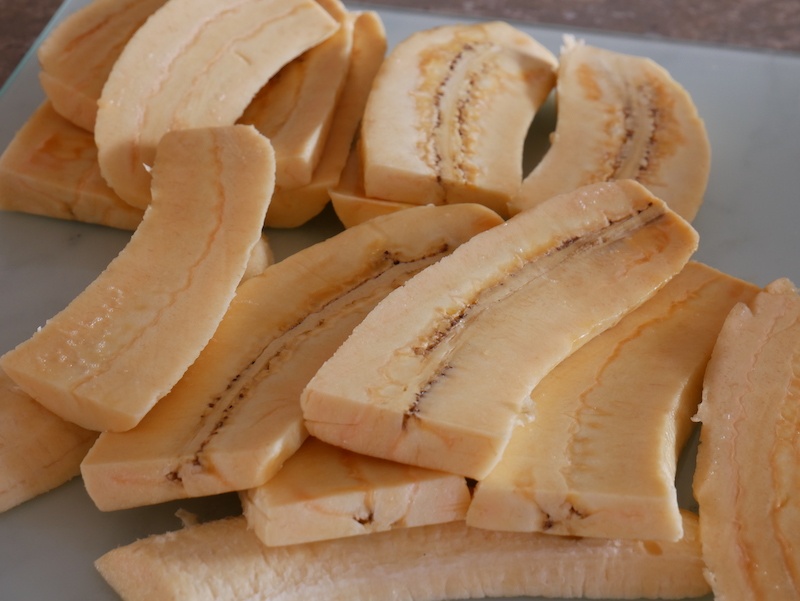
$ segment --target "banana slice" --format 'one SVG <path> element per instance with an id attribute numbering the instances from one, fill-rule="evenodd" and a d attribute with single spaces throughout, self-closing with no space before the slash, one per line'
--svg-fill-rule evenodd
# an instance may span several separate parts
<path id="1" fill-rule="evenodd" d="M 332 35 L 340 25 L 312 0 L 170 0 L 131 37 L 111 71 L 100 98 L 95 130 L 99 161 L 103 177 L 123 200 L 141 209 L 150 202 L 148 166 L 152 164 L 155 147 L 162 136 L 170 130 L 234 124 L 258 90 L 285 64 Z"/>
<path id="2" fill-rule="evenodd" d="M 466 519 L 469 525 L 491 529 L 544 532 L 563 535 L 656 540 L 679 540 L 683 533 L 675 486 L 677 456 L 690 434 L 691 417 L 699 405 L 704 369 L 725 316 L 737 302 L 752 299 L 758 288 L 697 263 L 690 263 L 650 300 L 558 365 L 532 392 L 529 420 L 516 428 L 499 464 L 478 485 Z"/>
<path id="3" fill-rule="evenodd" d="M 387 45 L 386 34 L 383 24 L 377 13 L 368 11 L 354 14 L 353 38 L 351 58 L 343 89 L 337 102 L 332 124 L 326 140 L 324 150 L 308 185 L 296 188 L 276 187 L 267 216 L 266 226 L 288 228 L 300 226 L 320 213 L 331 199 L 330 188 L 338 183 L 357 132 L 372 83 L 385 55 Z"/>
<path id="4" fill-rule="evenodd" d="M 33 114 L 18 132 L 0 157 L 0 208 L 10 210 L 109 226 L 129 230 L 136 229 L 144 212 L 127 204 L 110 189 L 101 176 L 93 136 L 60 116 L 49 102 L 44 102 Z"/>
<path id="5" fill-rule="evenodd" d="M 131 429 L 179 379 L 211 337 L 223 315 L 244 272 L 253 247 L 259 239 L 274 181 L 273 153 L 267 140 L 249 126 L 173 131 L 161 141 L 153 174 L 153 202 L 127 246 L 92 284 L 30 338 L 0 358 L 3 370 L 24 390 L 57 415 L 94 431 Z"/>
<path id="6" fill-rule="evenodd" d="M 366 534 L 394 529 L 464 520 L 471 497 L 466 480 L 462 477 L 373 458 L 347 451 L 310 438 L 285 464 L 275 476 L 261 486 L 241 493 L 241 501 L 249 526 L 266 545 L 279 546 Z"/>
<path id="7" fill-rule="evenodd" d="M 157 11 L 168 0 L 94 0 L 65 19 L 44 39 L 38 50 L 37 55 L 41 68 L 39 76 L 42 87 L 57 112 L 72 123 L 90 132 L 94 130 L 98 102 L 104 85 L 114 65 L 126 43 L 151 14 Z"/>
<path id="8" fill-rule="evenodd" d="M 320 159 L 332 121 L 335 107 L 345 81 L 353 45 L 354 18 L 345 18 L 336 33 L 284 66 L 256 95 L 240 117 L 239 122 L 255 126 L 272 143 L 276 156 L 276 187 L 295 188 L 308 184 Z"/>
<path id="9" fill-rule="evenodd" d="M 560 59 L 557 84 L 558 114 L 550 148 L 541 161 L 525 179 L 519 192 L 508 206 L 512 214 L 540 203 L 555 195 L 590 183 L 620 179 L 633 179 L 645 185 L 653 194 L 666 202 L 670 208 L 689 221 L 694 218 L 702 202 L 710 171 L 710 146 L 705 127 L 689 94 L 660 66 L 648 59 L 607 51 L 568 39 Z"/>
<path id="10" fill-rule="evenodd" d="M 387 297 L 360 325 L 311 381 L 301 397 L 307 428 L 316 438 L 360 453 L 480 479 L 486 476 L 502 454 L 521 406 L 539 380 L 559 362 L 645 300 L 682 268 L 696 248 L 697 236 L 691 227 L 635 182 L 615 182 L 590 186 L 546 203 L 476 237 Z"/>
<path id="11" fill-rule="evenodd" d="M 97 433 L 80 427 L 62 419 L 46 409 L 19 388 L 1 369 L 0 372 L 0 513 L 7 510 L 66 482 L 80 473 L 79 464 L 97 437 Z"/>
<path id="12" fill-rule="evenodd" d="M 556 59 L 549 51 L 534 40 L 506 23 L 492 22 L 480 24 L 445 26 L 415 33 L 395 46 L 377 76 L 366 107 L 362 126 L 364 187 L 367 197 L 418 204 L 468 202 L 481 203 L 504 215 L 507 203 L 516 192 L 522 180 L 522 153 L 525 137 L 536 110 L 544 102 L 555 82 Z"/>
<path id="13" fill-rule="evenodd" d="M 703 596 L 710 590 L 703 577 L 696 515 L 684 514 L 686 536 L 678 543 L 627 541 L 496 532 L 465 527 L 461 522 L 395 530 L 363 536 L 274 548 L 263 545 L 241 517 L 209 522 L 162 535 L 155 535 L 108 552 L 95 562 L 99 573 L 125 601 L 150 601 L 154 599 L 191 599 L 195 601 L 231 601 L 244 599 L 279 599 L 283 601 L 379 599 L 412 599 L 416 601 L 520 596 L 612 598 L 682 598 Z"/>
<path id="14" fill-rule="evenodd" d="M 298 398 L 308 381 L 372 307 L 392 289 L 475 234 L 500 223 L 500 217 L 484 207 L 463 205 L 459 207 L 420 207 L 349 230 L 288 257 L 242 285 L 210 342 L 178 384 L 134 429 L 123 433 L 103 433 L 80 467 L 88 493 L 100 509 L 107 510 L 150 504 L 172 499 L 249 489 L 264 484 L 299 447 L 307 435 Z"/>
<path id="15" fill-rule="evenodd" d="M 360 158 L 360 141 L 354 146 L 341 173 L 341 177 L 335 187 L 330 188 L 329 192 L 334 210 L 339 219 L 345 227 L 352 227 L 377 216 L 391 213 L 416 206 L 410 203 L 389 201 L 367 198 L 363 189 L 363 181 Z"/>
<path id="16" fill-rule="evenodd" d="M 797 468 L 800 451 L 800 296 L 791 282 L 784 279 L 772 283 L 748 305 L 738 305 L 728 315 L 709 363 L 704 382 L 704 396 L 697 415 L 702 424 L 693 491 L 700 506 L 700 528 L 708 578 L 717 599 L 796 599 L 800 594 L 800 475 Z"/>

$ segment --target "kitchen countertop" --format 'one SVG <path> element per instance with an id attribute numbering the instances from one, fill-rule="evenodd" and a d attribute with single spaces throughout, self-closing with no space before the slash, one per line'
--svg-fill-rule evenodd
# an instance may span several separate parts
<path id="1" fill-rule="evenodd" d="M 371 4 L 471 16 L 577 28 L 584 28 L 657 37 L 662 37 L 769 51 L 800 53 L 800 2 L 796 0 L 633 0 L 441 0 L 434 2 L 419 0 L 372 0 Z M 5 82 L 56 11 L 62 0 L 0 0 L 0 82 Z"/>

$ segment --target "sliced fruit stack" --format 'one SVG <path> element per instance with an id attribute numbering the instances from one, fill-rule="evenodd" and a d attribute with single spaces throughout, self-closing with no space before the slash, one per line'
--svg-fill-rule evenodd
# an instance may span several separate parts
<path id="1" fill-rule="evenodd" d="M 655 63 L 567 40 L 560 57 L 505 22 L 453 25 L 420 32 L 399 43 L 387 57 L 384 27 L 375 12 L 351 12 L 336 0 L 165 0 L 123 3 L 97 0 L 65 21 L 41 48 L 42 84 L 49 97 L 0 158 L 0 207 L 135 230 L 127 247 L 82 294 L 26 341 L 0 357 L 2 511 L 81 474 L 91 498 L 103 512 L 235 491 L 244 514 L 131 543 L 99 558 L 96 568 L 124 599 L 407 598 L 434 600 L 488 596 L 684 597 L 748 589 L 755 597 L 798 592 L 798 426 L 798 292 L 785 280 L 762 290 L 692 260 L 699 236 L 689 223 L 701 205 L 710 166 L 705 128 L 686 91 Z M 345 229 L 274 264 L 263 227 L 299 227 L 320 213 L 331 198 Z M 549 151 L 529 175 L 522 172 L 523 147 L 532 119 L 556 87 L 559 115 Z M 675 484 L 678 457 L 690 435 L 694 413 L 703 423 L 695 484 L 700 515 L 679 509 Z"/>

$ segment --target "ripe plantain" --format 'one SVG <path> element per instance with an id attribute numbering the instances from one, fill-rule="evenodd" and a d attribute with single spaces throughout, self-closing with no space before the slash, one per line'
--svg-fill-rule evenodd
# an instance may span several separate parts
<path id="1" fill-rule="evenodd" d="M 99 101 L 95 132 L 101 174 L 118 195 L 131 205 L 144 209 L 150 201 L 148 168 L 152 163 L 155 147 L 166 132 L 178 129 L 231 125 L 239 118 L 257 91 L 285 64 L 333 34 L 340 25 L 313 0 L 170 0 L 138 29 L 128 42 L 111 70 Z"/>
<path id="2" fill-rule="evenodd" d="M 525 136 L 536 110 L 544 101 L 555 82 L 556 58 L 536 41 L 506 23 L 492 22 L 467 25 L 444 26 L 415 33 L 396 45 L 380 69 L 369 96 L 362 124 L 364 188 L 368 197 L 415 204 L 469 202 L 481 203 L 504 215 L 507 203 L 517 190 L 522 180 L 522 154 Z"/>
<path id="3" fill-rule="evenodd" d="M 678 540 L 682 534 L 675 482 L 678 455 L 690 432 L 691 418 L 699 404 L 704 370 L 725 315 L 739 301 L 752 299 L 758 288 L 698 263 L 690 263 L 652 298 L 557 366 L 532 392 L 528 420 L 516 428 L 500 462 L 478 485 L 466 519 L 469 525 L 500 530 L 537 531 L 563 535 L 664 540 Z"/>
<path id="4" fill-rule="evenodd" d="M 92 134 L 69 122 L 55 111 L 47 100 L 32 115 L 15 135 L 12 141 L 0 157 L 0 208 L 4 209 L 109 226 L 129 230 L 134 230 L 142 219 L 143 211 L 131 206 L 118 197 L 102 178 L 97 159 L 97 151 Z"/>
<path id="5" fill-rule="evenodd" d="M 549 150 L 524 181 L 517 195 L 509 204 L 511 214 L 540 203 L 555 195 L 589 183 L 619 179 L 633 179 L 641 183 L 682 217 L 691 221 L 701 205 L 710 170 L 710 146 L 705 127 L 689 94 L 660 66 L 648 59 L 612 52 L 569 39 L 559 59 L 557 86 L 557 119 Z"/>
<path id="6" fill-rule="evenodd" d="M 80 462 L 97 437 L 97 433 L 80 427 L 62 419 L 46 409 L 21 390 L 4 372 L 0 369 L 0 513 L 38 495 L 48 491 L 80 474 Z"/>
<path id="7" fill-rule="evenodd" d="M 470 493 L 466 480 L 458 476 L 364 456 L 308 438 L 297 452 L 287 461 L 276 475 L 261 486 L 242 492 L 241 499 L 248 525 L 264 544 L 278 546 L 367 534 L 393 529 L 464 520 L 470 500 Z"/>
<path id="8" fill-rule="evenodd" d="M 130 430 L 176 383 L 211 337 L 227 308 L 262 232 L 262 225 L 274 183 L 274 156 L 268 141 L 249 126 L 230 126 L 221 128 L 183 130 L 170 133 L 161 141 L 153 170 L 153 201 L 127 246 L 84 291 L 26 341 L 0 357 L 1 366 L 18 385 L 46 407 L 63 418 L 93 430 Z"/>
<path id="9" fill-rule="evenodd" d="M 337 186 L 358 128 L 373 79 L 384 58 L 387 43 L 385 29 L 379 16 L 371 10 L 353 14 L 353 47 L 343 89 L 337 101 L 332 122 L 320 160 L 314 171 L 310 182 L 306 185 L 294 188 L 276 187 L 267 217 L 267 226 L 286 228 L 299 226 L 319 214 L 331 199 L 330 187 Z"/>
<path id="10" fill-rule="evenodd" d="M 568 598 L 679 598 L 703 596 L 710 590 L 703 577 L 696 516 L 684 513 L 685 538 L 675 543 L 547 536 L 540 534 L 495 532 L 465 527 L 462 521 L 282 547 L 263 546 L 241 517 L 209 522 L 162 535 L 156 535 L 110 551 L 95 561 L 98 571 L 124 601 L 150 601 L 154 599 L 190 599 L 194 601 L 237 601 L 243 599 L 278 599 L 282 601 L 378 599 L 412 599 L 416 601 L 439 601 L 474 598 L 532 596 Z"/>
<path id="11" fill-rule="evenodd" d="M 696 417 L 702 424 L 693 488 L 700 510 L 700 527 L 707 578 L 713 589 L 715 599 L 797 599 L 800 594 L 800 441 L 800 296 L 791 281 L 781 279 L 770 284 L 749 304 L 740 303 L 730 311 L 713 352 L 704 381 L 703 399 Z"/>
<path id="12" fill-rule="evenodd" d="M 444 259 L 421 272 L 379 304 L 310 381 L 302 397 L 304 418 L 311 434 L 327 442 L 365 454 L 480 479 L 486 476 L 502 454 L 522 404 L 536 384 L 557 364 L 652 295 L 684 266 L 697 246 L 697 232 L 637 183 L 627 181 L 589 186 L 543 204 L 477 236 Z"/>
<path id="13" fill-rule="evenodd" d="M 282 260 L 242 284 L 210 342 L 184 376 L 135 429 L 122 433 L 103 433 L 80 466 L 87 490 L 97 506 L 106 510 L 156 503 L 164 500 L 242 490 L 259 486 L 269 479 L 300 446 L 307 435 L 299 403 L 300 394 L 309 379 L 367 313 L 384 296 L 422 268 L 445 255 L 474 234 L 499 224 L 502 219 L 487 208 L 475 205 L 452 207 L 416 207 L 414 212 L 404 212 L 351 229 Z"/>

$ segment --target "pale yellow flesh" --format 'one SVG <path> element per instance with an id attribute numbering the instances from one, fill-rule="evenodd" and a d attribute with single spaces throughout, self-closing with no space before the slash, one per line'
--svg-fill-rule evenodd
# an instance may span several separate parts
<path id="1" fill-rule="evenodd" d="M 710 146 L 705 127 L 689 94 L 660 66 L 648 59 L 575 43 L 567 46 L 560 58 L 557 88 L 557 121 L 550 148 L 541 161 L 525 179 L 517 197 L 510 202 L 511 214 L 545 201 L 552 196 L 593 182 L 635 178 L 682 217 L 691 221 L 701 206 L 710 170 Z"/>
<path id="2" fill-rule="evenodd" d="M 756 287 L 697 263 L 690 263 L 650 300 L 560 364 L 533 390 L 525 422 L 516 428 L 499 464 L 477 487 L 467 518 L 468 525 L 500 530 L 539 531 L 563 535 L 659 540 L 678 540 L 682 533 L 675 484 L 677 456 L 689 434 L 691 418 L 699 404 L 704 370 L 725 316 L 735 303 L 753 298 Z"/>
<path id="3" fill-rule="evenodd" d="M 339 24 L 312 0 L 171 0 L 139 28 L 127 44 L 111 71 L 100 98 L 95 133 L 101 171 L 108 184 L 127 202 L 142 209 L 150 202 L 148 166 L 152 164 L 156 144 L 165 133 L 177 129 L 229 125 L 236 121 L 259 89 L 284 65 L 334 33 Z"/>
<path id="4" fill-rule="evenodd" d="M 129 230 L 136 229 L 144 212 L 125 203 L 110 189 L 101 176 L 97 159 L 97 151 L 92 134 L 74 125 L 56 113 L 49 102 L 44 102 L 32 115 L 17 133 L 0 158 L 0 208 L 10 210 L 109 226 Z"/>
<path id="5" fill-rule="evenodd" d="M 178 532 L 150 537 L 111 551 L 97 560 L 96 568 L 125 601 L 161 599 L 191 599 L 195 601 L 232 601 L 242 599 L 279 599 L 283 601 L 379 599 L 411 599 L 425 601 L 514 596 L 621 598 L 680 598 L 701 596 L 709 590 L 703 578 L 696 516 L 685 514 L 685 539 L 676 543 L 665 543 L 555 537 L 539 534 L 503 533 L 467 528 L 461 522 L 412 528 L 285 547 L 266 547 L 248 528 L 242 517 L 190 527 Z"/>
<path id="6" fill-rule="evenodd" d="M 57 487 L 78 475 L 80 462 L 97 437 L 97 433 L 82 428 L 62 419 L 46 409 L 21 390 L 4 372 L 0 369 L 0 513 Z"/>
<path id="7" fill-rule="evenodd" d="M 458 476 L 391 462 L 361 455 L 309 438 L 274 477 L 261 486 L 244 492 L 241 496 L 244 512 L 249 526 L 264 544 L 278 546 L 367 534 L 382 531 L 463 520 L 470 502 L 470 492 L 465 479 Z"/>
<path id="8" fill-rule="evenodd" d="M 1 365 L 17 384 L 51 411 L 84 427 L 96 430 L 124 430 L 132 428 L 177 382 L 208 341 L 223 316 L 248 263 L 253 246 L 258 242 L 274 182 L 274 158 L 269 142 L 249 126 L 175 131 L 162 140 L 153 172 L 153 202 L 127 246 L 85 290 L 27 340 L 0 358 Z"/>
<path id="9" fill-rule="evenodd" d="M 700 524 L 707 575 L 716 599 L 794 599 L 800 595 L 800 475 L 798 468 L 800 456 L 800 295 L 787 279 L 771 283 L 750 305 L 738 305 L 729 314 L 713 352 L 704 383 L 704 397 L 696 417 L 702 424 L 693 491 L 700 505 Z"/>
<path id="10" fill-rule="evenodd" d="M 336 186 L 329 190 L 332 205 L 339 219 L 345 227 L 352 227 L 374 217 L 417 206 L 416 204 L 381 200 L 368 198 L 363 189 L 363 182 L 358 145 L 355 145 L 349 156 Z"/>
<path id="11" fill-rule="evenodd" d="M 525 136 L 536 111 L 546 98 L 555 81 L 555 57 L 533 39 L 505 23 L 492 22 L 467 25 L 444 26 L 415 33 L 395 46 L 376 77 L 365 111 L 362 125 L 364 184 L 367 197 L 418 204 L 434 203 L 477 202 L 505 215 L 507 203 L 516 192 L 522 180 L 522 154 Z"/>
<path id="12" fill-rule="evenodd" d="M 39 47 L 37 54 L 41 67 L 40 80 L 42 87 L 58 113 L 76 125 L 88 131 L 93 131 L 97 112 L 97 103 L 105 83 L 114 64 L 128 40 L 150 15 L 164 5 L 167 0 L 94 0 L 83 8 L 64 19 L 45 39 Z"/>
<path id="13" fill-rule="evenodd" d="M 362 323 L 308 385 L 302 399 L 305 422 L 311 434 L 327 442 L 365 454 L 482 479 L 500 458 L 522 405 L 536 384 L 558 363 L 644 301 L 683 267 L 697 246 L 697 235 L 689 226 L 634 181 L 596 185 L 547 203 L 475 238 L 386 298 Z"/>
<path id="14" fill-rule="evenodd" d="M 279 470 L 282 463 L 298 449 L 307 435 L 299 403 L 300 393 L 321 364 L 330 356 L 368 311 L 384 296 L 412 275 L 477 233 L 500 223 L 501 218 L 484 207 L 463 205 L 458 207 L 418 207 L 414 214 L 391 216 L 345 232 L 290 256 L 241 285 L 229 309 L 210 342 L 175 388 L 150 412 L 136 429 L 123 433 L 102 435 L 81 466 L 88 492 L 99 508 L 108 510 L 160 502 L 164 500 L 248 489 L 261 485 Z"/>
<path id="15" fill-rule="evenodd" d="M 282 188 L 295 188 L 308 184 L 321 157 L 334 114 L 335 108 L 346 78 L 352 50 L 354 18 L 345 19 L 334 34 L 286 65 L 259 91 L 240 117 L 239 122 L 253 125 L 271 141 L 276 154 L 276 186 Z"/>
<path id="16" fill-rule="evenodd" d="M 333 120 L 320 161 L 316 168 L 308 185 L 296 188 L 277 188 L 268 211 L 266 224 L 271 227 L 287 228 L 300 226 L 320 213 L 331 198 L 330 188 L 338 183 L 343 170 L 360 122 L 373 79 L 384 58 L 387 43 L 385 30 L 377 13 L 367 11 L 355 15 L 351 59 L 343 89 L 338 99 Z"/>

